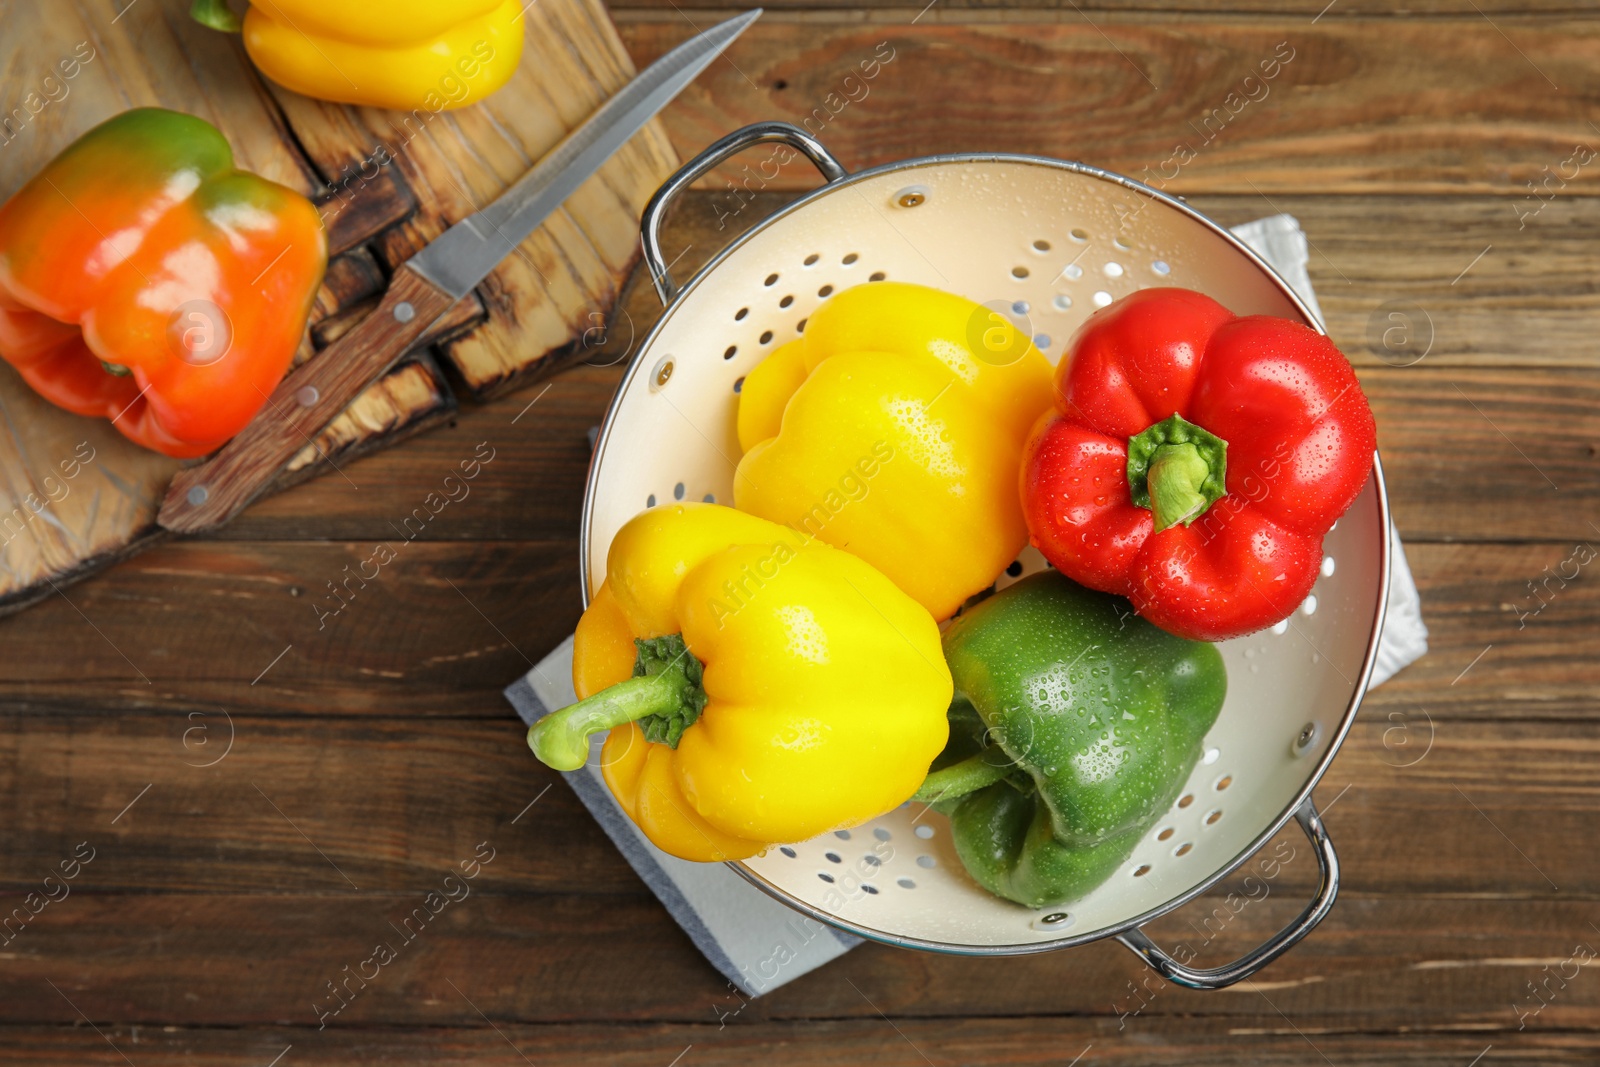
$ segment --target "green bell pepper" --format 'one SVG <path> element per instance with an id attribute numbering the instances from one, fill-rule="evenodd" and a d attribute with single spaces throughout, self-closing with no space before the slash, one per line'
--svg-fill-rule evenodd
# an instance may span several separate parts
<path id="1" fill-rule="evenodd" d="M 1027 577 L 958 616 L 944 635 L 943 648 L 956 685 L 950 714 L 951 739 L 916 796 L 950 817 L 956 851 L 970 875 L 992 893 L 1033 908 L 1079 899 L 1108 878 L 1176 798 L 1201 754 L 1202 740 L 1221 710 L 1227 686 L 1223 661 L 1215 646 L 1170 635 L 1138 617 L 1123 599 L 1084 588 L 1053 570 Z"/>

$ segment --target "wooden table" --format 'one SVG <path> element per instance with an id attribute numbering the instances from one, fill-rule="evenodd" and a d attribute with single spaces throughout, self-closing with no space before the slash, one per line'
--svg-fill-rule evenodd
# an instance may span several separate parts
<path id="1" fill-rule="evenodd" d="M 666 115 L 682 153 L 754 118 L 824 116 L 823 138 L 851 167 L 944 149 L 1043 152 L 1155 177 L 1227 224 L 1283 210 L 1298 216 L 1313 244 L 1312 271 L 1335 338 L 1356 363 L 1377 413 L 1394 508 L 1433 634 L 1431 655 L 1373 694 L 1318 795 L 1346 868 L 1339 905 L 1313 936 L 1255 981 L 1213 994 L 1164 986 L 1116 944 L 1009 960 L 964 960 L 870 946 L 747 1004 L 704 962 L 556 776 L 532 761 L 499 690 L 570 631 L 579 613 L 576 532 L 588 442 L 620 372 L 614 363 L 653 317 L 647 285 L 586 367 L 461 415 L 454 424 L 260 504 L 215 539 L 170 542 L 0 624 L 0 914 L 49 889 L 57 898 L 0 941 L 0 1062 L 38 1064 L 616 1063 L 646 1065 L 869 1063 L 1485 1064 L 1600 1060 L 1600 924 L 1600 852 L 1591 841 L 1600 786 L 1600 604 L 1586 566 L 1600 537 L 1600 357 L 1596 350 L 1600 27 L 1581 0 L 1418 0 L 1402 15 L 1368 1 L 1152 0 L 1127 14 L 1113 4 L 898 0 L 869 10 L 837 0 L 774 0 L 765 18 Z M 313 1007 L 461 862 L 491 856 L 467 899 L 448 904 L 324 1030 Z M 492 453 L 471 485 L 331 618 L 316 608 L 460 462 Z M 667 234 L 691 263 L 813 178 L 795 170 L 735 213 L 727 192 L 702 191 Z M 613 12 L 641 64 L 738 4 L 623 0 Z M 1252 945 L 1298 910 L 1312 885 L 1311 864 L 1296 863 L 1208 949 L 1216 961 Z M 1243 80 L 1284 46 L 1293 52 L 1263 95 Z M 884 42 L 894 55 L 868 84 L 846 78 Z M 1393 310 L 1426 332 L 1395 350 Z M 1183 911 L 1154 928 L 1171 941 L 1187 928 Z M 1179 143 L 1194 156 L 1169 173 Z"/>

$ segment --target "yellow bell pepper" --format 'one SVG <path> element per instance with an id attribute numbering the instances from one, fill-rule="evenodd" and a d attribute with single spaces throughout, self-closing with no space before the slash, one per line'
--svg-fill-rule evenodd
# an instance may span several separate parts
<path id="1" fill-rule="evenodd" d="M 653 508 L 620 529 L 608 552 L 608 576 L 576 628 L 573 680 L 580 702 L 539 719 L 527 734 L 539 760 L 558 770 L 575 770 L 587 762 L 590 734 L 609 729 L 601 754 L 604 779 L 623 809 L 659 848 L 687 860 L 714 861 L 746 858 L 776 843 L 798 841 L 865 822 L 909 800 L 947 739 L 951 680 L 933 618 L 869 564 L 773 523 L 717 505 L 694 503 Z"/>
<path id="2" fill-rule="evenodd" d="M 242 30 L 245 48 L 259 69 L 271 80 L 302 94 L 324 100 L 402 110 L 439 111 L 471 105 L 504 85 L 520 62 L 524 41 L 521 3 L 516 0 L 402 0 L 255 0 L 241 23 L 222 0 L 195 0 L 191 12 L 198 21 L 219 30 Z"/>
<path id="3" fill-rule="evenodd" d="M 940 620 L 952 615 L 967 598 L 990 585 L 1027 542 L 1018 481 L 1022 446 L 1033 424 L 1051 405 L 1051 368 L 1040 352 L 1004 316 L 954 294 L 912 284 L 881 282 L 852 287 L 832 297 L 811 315 L 802 337 L 777 349 L 745 378 L 740 395 L 737 431 L 744 454 L 736 470 L 735 506 L 849 551 L 877 567 Z"/>

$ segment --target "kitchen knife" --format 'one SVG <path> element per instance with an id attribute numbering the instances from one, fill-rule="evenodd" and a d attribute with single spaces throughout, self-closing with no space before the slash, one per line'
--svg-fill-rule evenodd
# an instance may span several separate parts
<path id="1" fill-rule="evenodd" d="M 762 13 L 759 7 L 707 29 L 670 51 L 618 92 L 491 204 L 453 226 L 395 270 L 387 291 L 377 308 L 355 328 L 284 378 L 253 421 L 209 459 L 174 476 L 157 519 L 174 532 L 193 533 L 220 526 L 244 508 L 317 434 L 420 339 L 431 325 L 471 290 Z"/>

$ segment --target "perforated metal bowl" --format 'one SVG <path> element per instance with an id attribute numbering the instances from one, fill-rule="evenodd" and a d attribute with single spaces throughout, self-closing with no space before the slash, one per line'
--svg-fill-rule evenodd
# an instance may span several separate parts
<path id="1" fill-rule="evenodd" d="M 1079 164 L 1018 155 L 936 156 L 849 174 L 813 137 L 787 123 L 761 123 L 730 134 L 693 160 L 659 190 L 642 219 L 645 258 L 667 310 L 634 360 L 608 413 L 592 462 L 583 517 L 583 576 L 588 596 L 604 581 L 607 548 L 619 527 L 647 506 L 679 499 L 730 501 L 739 449 L 734 425 L 742 377 L 778 345 L 793 338 L 829 292 L 882 277 L 922 283 L 1009 308 L 1053 362 L 1078 325 L 1098 307 L 1145 285 L 1179 285 L 1205 292 L 1238 314 L 1265 313 L 1321 326 L 1288 285 L 1234 236 L 1184 204 L 1124 177 Z M 1352 508 L 1327 538 L 1323 573 L 1310 597 L 1285 624 L 1221 645 L 1230 677 L 1228 699 L 1182 794 L 1110 881 L 1069 907 L 1036 912 L 987 894 L 963 872 L 944 817 L 913 803 L 859 828 L 791 845 L 734 865 L 752 883 L 799 911 L 866 937 L 898 945 L 962 954 L 1015 954 L 1067 947 L 1114 935 L 1173 981 L 1200 988 L 1224 986 L 1251 974 L 1303 937 L 1329 911 L 1338 888 L 1338 862 L 1310 796 L 1353 721 L 1375 660 L 1388 586 L 1388 508 L 1376 456 L 1371 477 Z M 1158 948 L 1139 927 L 1199 895 L 1249 858 L 1293 817 L 1311 838 L 1321 875 L 1317 894 L 1295 922 L 1242 959 L 1214 969 L 1189 968 Z M 660 222 L 672 200 L 694 180 L 742 150 L 764 142 L 799 151 L 817 165 L 828 183 L 753 227 L 680 289 L 671 278 L 659 243 Z M 1021 559 L 1026 573 L 1044 565 L 1030 548 Z"/>

